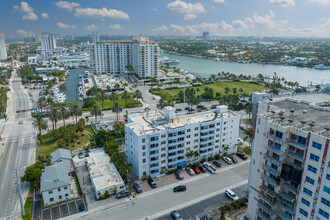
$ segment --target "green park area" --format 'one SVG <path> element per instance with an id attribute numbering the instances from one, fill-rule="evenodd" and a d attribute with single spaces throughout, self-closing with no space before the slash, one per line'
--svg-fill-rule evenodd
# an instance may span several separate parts
<path id="1" fill-rule="evenodd" d="M 62 148 L 68 149 L 71 151 L 73 151 L 82 147 L 89 143 L 90 139 L 94 134 L 93 128 L 89 125 L 88 125 L 84 127 L 83 131 L 75 131 L 72 127 L 73 124 L 69 124 L 58 129 L 53 130 L 50 132 L 41 136 L 41 142 L 40 139 L 37 141 L 38 147 L 39 156 L 45 157 L 54 151 L 61 147 Z M 67 128 L 67 131 L 63 131 L 61 130 L 66 130 L 62 128 Z M 75 132 L 69 132 L 69 130 L 70 130 Z M 65 134 L 62 133 L 65 132 Z M 56 134 L 59 133 L 61 134 Z"/>
<path id="2" fill-rule="evenodd" d="M 236 88 L 238 94 L 246 96 L 248 96 L 251 92 L 264 90 L 266 88 L 262 85 L 257 83 L 252 82 L 234 81 L 223 81 L 221 82 L 217 82 L 209 84 L 205 84 L 197 86 L 189 87 L 185 88 L 194 88 L 197 92 L 197 93 L 201 92 L 204 88 L 208 87 L 212 89 L 213 89 L 214 93 L 220 93 L 221 95 L 225 95 L 225 88 L 230 88 L 230 91 L 233 91 L 234 88 Z M 179 91 L 184 90 L 183 86 L 182 88 L 166 88 L 168 89 L 154 88 L 150 89 L 150 92 L 153 94 L 159 95 L 166 98 L 170 97 L 174 97 L 178 95 Z"/>

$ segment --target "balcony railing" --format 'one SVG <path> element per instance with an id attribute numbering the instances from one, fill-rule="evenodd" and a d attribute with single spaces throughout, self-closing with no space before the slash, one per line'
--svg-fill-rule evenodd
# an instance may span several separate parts
<path id="1" fill-rule="evenodd" d="M 297 153 L 292 152 L 288 152 L 287 155 L 295 159 L 301 161 L 299 162 L 303 162 L 304 161 L 304 157 L 302 156 L 305 156 L 301 153 L 295 152 Z"/>
<path id="2" fill-rule="evenodd" d="M 281 186 L 293 193 L 296 194 L 297 194 L 297 187 L 294 187 L 294 186 L 287 183 L 283 183 L 282 185 L 281 183 Z"/>
<path id="3" fill-rule="evenodd" d="M 278 217 L 279 217 L 283 220 L 293 219 L 291 218 L 293 217 L 283 212 L 278 212 L 276 213 Z"/>
<path id="4" fill-rule="evenodd" d="M 263 180 L 270 184 L 274 186 L 276 186 L 276 181 L 265 175 L 263 175 L 262 178 Z"/>
<path id="5" fill-rule="evenodd" d="M 285 154 L 285 152 L 280 149 L 270 146 L 268 146 L 265 148 L 271 151 L 276 154 L 281 156 Z"/>
<path id="6" fill-rule="evenodd" d="M 260 210 L 257 212 L 257 216 L 262 219 L 270 220 L 272 218 L 267 216 Z"/>
<path id="7" fill-rule="evenodd" d="M 305 150 L 305 145 L 300 144 L 296 142 L 290 141 L 289 140 L 288 144 L 294 146 L 296 148 L 297 148 L 301 150 Z"/>
<path id="8" fill-rule="evenodd" d="M 264 170 L 265 170 L 271 173 L 272 173 L 277 176 L 280 176 L 280 172 L 279 171 L 274 169 L 267 165 L 265 165 L 263 166 Z"/>
<path id="9" fill-rule="evenodd" d="M 282 161 L 280 160 L 278 160 L 267 154 L 264 154 L 265 161 L 266 160 L 269 162 L 274 164 L 279 167 L 282 163 Z"/>
<path id="10" fill-rule="evenodd" d="M 279 192 L 279 196 L 289 202 L 293 201 L 295 198 L 295 197 L 291 195 L 284 192 L 280 193 Z"/>

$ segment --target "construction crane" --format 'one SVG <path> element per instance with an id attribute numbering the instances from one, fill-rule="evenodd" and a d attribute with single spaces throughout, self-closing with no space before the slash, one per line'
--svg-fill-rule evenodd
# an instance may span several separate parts
<path id="1" fill-rule="evenodd" d="M 277 84 L 279 83 L 278 78 L 276 72 L 274 72 L 275 79 Z"/>

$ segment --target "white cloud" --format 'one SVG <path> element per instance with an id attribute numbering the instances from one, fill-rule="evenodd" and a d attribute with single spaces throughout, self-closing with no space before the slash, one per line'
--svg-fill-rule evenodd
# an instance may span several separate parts
<path id="1" fill-rule="evenodd" d="M 309 0 L 309 3 L 316 3 L 320 4 L 324 6 L 326 6 L 330 5 L 330 0 Z"/>
<path id="2" fill-rule="evenodd" d="M 90 25 L 85 27 L 86 29 L 90 31 L 98 29 L 98 27 L 96 25 L 92 24 Z"/>
<path id="3" fill-rule="evenodd" d="M 268 14 L 264 16 L 258 16 L 257 12 L 256 14 L 255 12 L 252 19 L 254 24 L 268 27 L 269 28 L 274 28 L 280 25 L 281 24 L 276 21 L 275 20 L 275 14 L 271 9 Z"/>
<path id="4" fill-rule="evenodd" d="M 61 22 L 57 22 L 56 24 L 59 28 L 66 29 L 75 29 L 76 28 L 75 25 L 71 25 L 65 24 Z"/>
<path id="5" fill-rule="evenodd" d="M 292 6 L 296 5 L 295 4 L 294 0 L 269 0 L 269 3 L 275 5 L 283 7 Z"/>
<path id="6" fill-rule="evenodd" d="M 168 9 L 176 11 L 180 13 L 195 13 L 193 14 L 203 13 L 206 11 L 204 7 L 201 3 L 194 3 L 196 4 L 188 3 L 184 2 L 180 0 L 176 0 L 176 1 L 169 3 L 167 6 Z"/>
<path id="7" fill-rule="evenodd" d="M 124 29 L 118 24 L 114 24 L 109 26 L 111 29 L 115 29 L 119 30 Z"/>
<path id="8" fill-rule="evenodd" d="M 71 12 L 74 8 L 79 7 L 80 7 L 80 4 L 75 2 L 60 1 L 54 4 L 56 5 L 56 6 L 60 8 L 66 9 Z"/>
<path id="9" fill-rule="evenodd" d="M 194 14 L 187 14 L 184 16 L 184 20 L 192 20 L 198 17 Z"/>
<path id="10" fill-rule="evenodd" d="M 47 13 L 42 13 L 41 16 L 46 19 L 50 18 L 49 17 Z"/>
<path id="11" fill-rule="evenodd" d="M 27 2 L 21 2 L 19 6 L 14 5 L 13 8 L 13 13 L 18 12 L 22 14 L 22 19 L 25 20 L 31 20 L 33 21 L 38 20 L 38 16 L 32 11 L 34 11 L 32 7 L 29 6 Z"/>
<path id="12" fill-rule="evenodd" d="M 150 31 L 154 32 L 161 31 L 167 31 L 168 29 L 168 27 L 164 25 L 161 26 L 156 28 L 151 29 Z"/>
<path id="13" fill-rule="evenodd" d="M 114 9 L 110 9 L 104 8 L 100 9 L 92 8 L 77 8 L 74 15 L 77 17 L 99 18 L 110 18 L 125 19 L 129 19 L 129 15 L 126 13 L 125 12 Z"/>
<path id="14" fill-rule="evenodd" d="M 245 22 L 241 20 L 236 20 L 232 21 L 232 23 L 233 27 L 238 28 L 247 28 L 248 26 L 249 25 L 245 24 Z"/>
<path id="15" fill-rule="evenodd" d="M 184 27 L 179 25 L 172 24 L 171 23 L 170 28 L 174 33 L 178 33 L 181 34 L 185 33 L 185 28 Z"/>
<path id="16" fill-rule="evenodd" d="M 157 8 L 153 8 L 153 11 L 157 12 L 159 10 Z"/>
<path id="17" fill-rule="evenodd" d="M 30 31 L 26 31 L 22 29 L 18 29 L 20 30 L 16 30 L 16 34 L 21 37 L 32 37 L 36 35 L 34 33 Z"/>
<path id="18" fill-rule="evenodd" d="M 224 3 L 226 1 L 224 0 L 212 0 L 215 2 L 220 3 Z"/>

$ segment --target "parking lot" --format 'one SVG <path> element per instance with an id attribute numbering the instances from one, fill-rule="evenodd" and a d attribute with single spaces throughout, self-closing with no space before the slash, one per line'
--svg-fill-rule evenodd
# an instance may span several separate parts
<path id="1" fill-rule="evenodd" d="M 86 203 L 83 197 L 78 198 L 52 206 L 42 209 L 41 207 L 41 200 L 37 201 L 34 203 L 34 207 L 32 215 L 32 219 L 43 219 L 52 220 L 61 218 L 76 214 L 81 211 L 79 209 L 80 206 L 82 206 L 86 209 L 84 210 L 85 212 L 87 208 Z"/>
<path id="2" fill-rule="evenodd" d="M 218 209 L 219 207 L 229 200 L 229 198 L 223 193 L 218 195 L 202 201 L 187 207 L 183 209 L 177 210 L 181 216 L 184 220 L 193 219 L 195 219 L 197 215 L 201 218 L 201 217 L 208 216 L 212 216 L 220 213 Z M 237 195 L 239 198 L 246 196 L 247 188 L 247 184 L 242 186 L 232 189 Z M 160 220 L 168 220 L 172 219 L 170 215 L 171 214 L 168 214 L 157 219 Z"/>
<path id="3" fill-rule="evenodd" d="M 175 174 L 171 174 L 169 175 L 165 175 L 160 177 L 154 178 L 155 183 L 156 181 L 157 188 L 169 185 L 175 183 L 179 182 L 179 180 L 173 175 Z M 192 176 L 188 174 L 186 170 L 184 168 L 179 170 L 179 172 L 183 175 L 184 179 L 188 179 L 193 178 L 197 176 L 204 175 L 209 175 L 209 172 L 207 171 L 204 173 L 196 174 Z M 147 181 L 137 181 L 137 183 L 141 186 L 142 190 L 142 192 L 147 192 L 151 190 L 153 190 L 152 189 L 148 183 Z M 229 166 L 232 166 L 233 164 L 231 165 L 227 164 L 222 158 L 218 160 L 221 164 L 221 167 L 219 168 L 215 166 L 212 162 L 208 162 L 213 165 L 212 166 L 216 168 L 218 170 L 215 172 L 219 172 L 223 169 Z M 234 157 L 237 159 L 238 163 L 238 164 L 245 161 L 235 155 Z"/>

